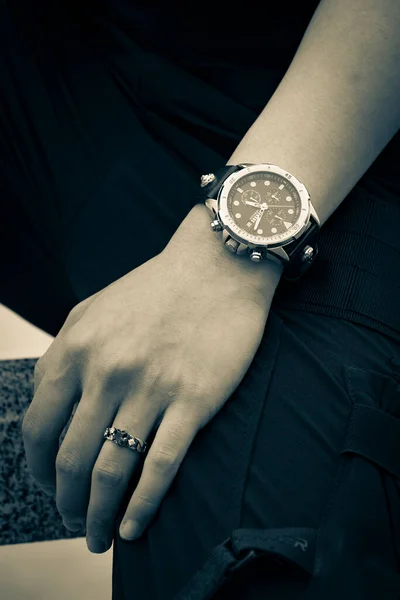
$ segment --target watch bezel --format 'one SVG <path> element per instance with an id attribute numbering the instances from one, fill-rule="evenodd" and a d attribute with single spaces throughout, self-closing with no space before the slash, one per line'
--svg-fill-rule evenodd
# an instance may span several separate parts
<path id="1" fill-rule="evenodd" d="M 228 231 L 232 238 L 251 247 L 261 246 L 270 248 L 285 245 L 300 237 L 306 228 L 309 222 L 310 211 L 309 194 L 305 186 L 293 175 L 284 169 L 276 165 L 263 163 L 246 166 L 231 174 L 223 183 L 218 194 L 217 200 L 218 204 L 218 216 L 223 227 Z M 260 172 L 271 172 L 279 175 L 288 180 L 295 188 L 299 195 L 301 203 L 301 207 L 300 214 L 296 222 L 285 232 L 268 237 L 252 236 L 238 226 L 230 215 L 228 209 L 227 203 L 229 194 L 234 184 L 243 177 L 251 173 Z M 244 237 L 241 232 L 245 233 Z"/>

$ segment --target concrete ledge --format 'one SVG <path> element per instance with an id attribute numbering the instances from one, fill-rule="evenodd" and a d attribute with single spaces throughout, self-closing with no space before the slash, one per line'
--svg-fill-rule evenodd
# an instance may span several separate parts
<path id="1" fill-rule="evenodd" d="M 75 538 L 75 539 L 38 542 L 0 546 L 0 577 L 1 597 L 5 600 L 74 600 L 78 598 L 86 600 L 112 600 L 112 546 L 105 554 L 91 554 L 87 548 L 85 538 Z"/>

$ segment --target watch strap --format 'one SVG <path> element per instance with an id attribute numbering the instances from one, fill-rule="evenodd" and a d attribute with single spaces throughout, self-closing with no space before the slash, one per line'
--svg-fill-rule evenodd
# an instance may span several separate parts
<path id="1" fill-rule="evenodd" d="M 205 198 L 216 198 L 221 187 L 224 181 L 233 173 L 239 170 L 240 166 L 236 165 L 228 165 L 213 171 L 214 179 L 207 184 L 202 187 L 203 194 Z"/>
<path id="2" fill-rule="evenodd" d="M 310 224 L 307 230 L 298 238 L 283 247 L 289 258 L 289 263 L 285 263 L 285 267 L 282 278 L 288 281 L 296 281 L 308 270 L 315 260 L 318 255 L 318 246 L 317 241 L 320 231 L 320 227 L 311 214 L 310 219 Z M 313 252 L 308 260 L 303 261 L 304 252 L 305 246 L 309 246 L 312 248 Z"/>

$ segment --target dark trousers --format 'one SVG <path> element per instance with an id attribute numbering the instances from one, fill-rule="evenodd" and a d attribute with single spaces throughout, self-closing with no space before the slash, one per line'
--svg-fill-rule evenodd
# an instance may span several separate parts
<path id="1" fill-rule="evenodd" d="M 167 60 L 148 53 L 119 31 L 118 39 L 105 33 L 87 14 L 74 14 L 74 2 L 50 15 L 48 4 L 25 2 L 0 2 L 1 95 L 0 170 L 0 301 L 55 336 L 72 307 L 160 252 L 196 201 L 199 174 L 225 162 L 258 112 L 185 71 L 191 85 L 179 89 L 182 72 Z M 122 542 L 117 530 L 125 507 L 141 473 L 134 474 L 116 525 L 113 570 L 113 600 L 171 600 L 186 588 L 184 598 L 191 599 L 191 580 L 216 547 L 238 529 L 275 529 L 302 527 L 318 530 L 316 581 L 289 561 L 276 561 L 273 553 L 251 562 L 213 592 L 213 599 L 310 598 L 394 599 L 400 594 L 400 501 L 398 448 L 371 428 L 370 440 L 376 451 L 368 456 L 357 447 L 342 454 L 352 414 L 359 404 L 388 418 L 387 428 L 400 424 L 400 345 L 394 337 L 356 323 L 299 309 L 286 310 L 275 300 L 257 353 L 242 383 L 215 418 L 196 436 L 151 527 L 137 542 Z M 259 82 L 260 110 L 274 91 L 280 73 L 271 69 Z M 386 462 L 375 457 L 386 447 Z"/>

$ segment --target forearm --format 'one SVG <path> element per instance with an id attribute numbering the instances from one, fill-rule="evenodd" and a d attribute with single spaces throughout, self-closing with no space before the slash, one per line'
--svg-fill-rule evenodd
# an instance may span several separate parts
<path id="1" fill-rule="evenodd" d="M 301 181 L 307 188 L 322 225 L 340 204 L 398 130 L 400 126 L 400 2 L 396 0 L 322 0 L 309 25 L 292 63 L 268 104 L 249 130 L 229 160 L 228 164 L 268 162 L 285 168 Z"/>
<path id="2" fill-rule="evenodd" d="M 322 225 L 340 204 L 400 127 L 400 2 L 396 0 L 323 0 L 314 15 L 288 71 L 263 111 L 246 134 L 227 163 L 238 164 L 245 162 L 276 164 L 289 171 L 307 187 Z M 255 265 L 248 258 L 229 254 L 209 228 L 210 217 L 206 206 L 196 205 L 173 237 L 196 247 L 199 255 L 207 256 L 210 266 L 225 277 L 237 278 L 244 285 L 255 285 L 262 292 L 278 285 L 283 268 L 270 261 Z"/>

